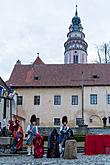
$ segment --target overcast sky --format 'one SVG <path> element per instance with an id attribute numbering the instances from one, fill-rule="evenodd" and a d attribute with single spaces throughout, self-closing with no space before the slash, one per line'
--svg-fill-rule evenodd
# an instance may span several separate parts
<path id="1" fill-rule="evenodd" d="M 35 60 L 37 56 L 38 51 L 42 60 L 46 63 L 64 63 L 64 43 L 67 38 L 68 28 L 75 13 L 75 8 L 77 2 L 78 5 L 78 15 L 80 16 L 82 25 L 84 29 L 83 31 L 85 34 L 85 40 L 88 44 L 88 62 L 92 62 L 97 58 L 96 54 L 95 44 L 99 45 L 104 42 L 109 42 L 110 38 L 110 0 L 51 0 L 0 0 L 0 75 L 4 81 L 8 79 L 17 60 L 21 60 L 22 64 L 30 64 Z"/>

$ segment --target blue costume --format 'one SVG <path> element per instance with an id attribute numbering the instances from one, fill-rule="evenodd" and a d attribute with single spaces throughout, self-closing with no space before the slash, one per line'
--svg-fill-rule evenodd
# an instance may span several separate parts
<path id="1" fill-rule="evenodd" d="M 27 128 L 28 139 L 27 139 L 26 143 L 27 145 L 31 145 L 34 137 L 36 136 L 36 134 L 38 131 L 37 127 L 32 125 L 31 123 Z"/>
<path id="2" fill-rule="evenodd" d="M 65 144 L 66 140 L 73 138 L 73 133 L 71 129 L 67 126 L 68 121 L 66 116 L 63 116 L 62 120 L 62 124 L 63 124 L 60 128 L 59 144 L 59 150 L 61 154 L 62 152 L 62 157 L 64 153 Z"/>
<path id="3" fill-rule="evenodd" d="M 64 145 L 64 143 L 68 136 L 68 132 L 69 128 L 68 126 L 61 126 L 60 131 L 59 143 L 62 144 L 62 148 Z"/>
<path id="4" fill-rule="evenodd" d="M 32 115 L 30 121 L 30 126 L 29 124 L 26 131 L 27 141 L 26 140 L 27 147 L 28 155 L 31 155 L 31 153 L 34 154 L 34 151 L 33 140 L 36 135 L 37 132 L 38 134 L 38 128 L 36 124 L 36 115 Z"/>

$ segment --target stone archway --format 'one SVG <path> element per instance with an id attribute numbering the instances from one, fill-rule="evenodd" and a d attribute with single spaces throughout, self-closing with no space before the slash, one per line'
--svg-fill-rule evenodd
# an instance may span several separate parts
<path id="1" fill-rule="evenodd" d="M 97 112 L 92 111 L 92 113 L 91 115 L 91 111 L 89 111 L 85 110 L 84 117 L 84 123 L 88 125 L 90 127 L 101 127 L 102 125 L 102 120 L 100 116 L 95 113 Z M 75 115 L 75 118 L 77 118 L 81 117 L 81 111 L 77 111 Z"/>
<path id="2" fill-rule="evenodd" d="M 101 116 L 95 115 L 91 115 L 89 118 L 89 125 L 92 126 L 102 126 L 102 121 L 100 117 Z"/>

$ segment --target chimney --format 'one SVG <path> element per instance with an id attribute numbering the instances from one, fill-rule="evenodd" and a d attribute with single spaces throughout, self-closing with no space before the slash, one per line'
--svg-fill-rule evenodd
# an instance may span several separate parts
<path id="1" fill-rule="evenodd" d="M 16 63 L 17 64 L 21 64 L 21 61 L 18 59 Z"/>

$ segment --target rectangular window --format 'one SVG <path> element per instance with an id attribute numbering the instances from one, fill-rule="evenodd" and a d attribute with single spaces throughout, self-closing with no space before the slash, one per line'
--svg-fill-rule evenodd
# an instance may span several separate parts
<path id="1" fill-rule="evenodd" d="M 74 105 L 78 105 L 78 96 L 74 95 L 72 97 L 71 104 Z"/>
<path id="2" fill-rule="evenodd" d="M 40 118 L 36 118 L 36 125 L 39 126 L 40 124 Z"/>
<path id="3" fill-rule="evenodd" d="M 91 94 L 90 97 L 90 104 L 97 104 L 97 94 Z"/>
<path id="4" fill-rule="evenodd" d="M 107 103 L 110 104 L 110 94 L 108 94 L 107 97 Z"/>
<path id="5" fill-rule="evenodd" d="M 60 124 L 60 118 L 54 118 L 54 125 L 59 126 Z"/>
<path id="6" fill-rule="evenodd" d="M 34 96 L 34 105 L 40 105 L 40 96 Z"/>
<path id="7" fill-rule="evenodd" d="M 23 96 L 17 96 L 17 105 L 22 105 L 23 103 Z"/>
<path id="8" fill-rule="evenodd" d="M 55 96 L 54 97 L 54 105 L 61 105 L 61 96 L 57 95 Z"/>

